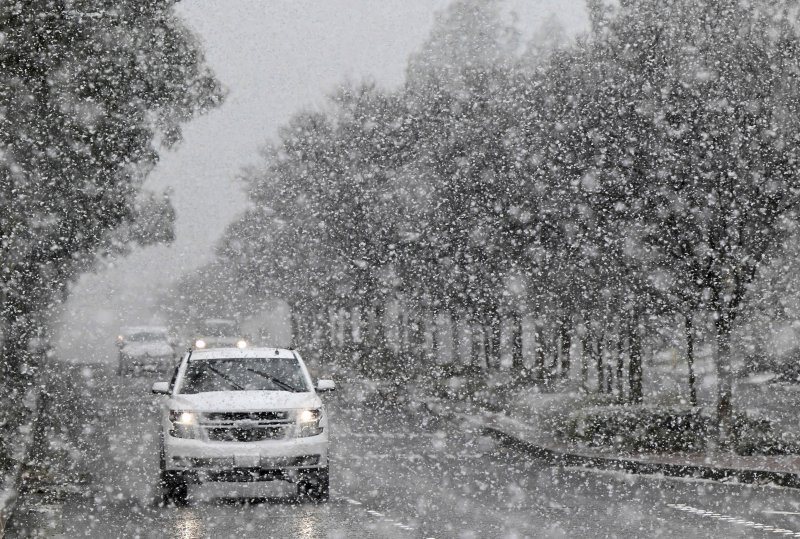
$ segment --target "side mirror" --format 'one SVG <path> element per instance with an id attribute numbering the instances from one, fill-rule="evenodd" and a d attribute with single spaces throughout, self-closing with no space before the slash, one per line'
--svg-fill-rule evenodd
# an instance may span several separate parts
<path id="1" fill-rule="evenodd" d="M 170 395 L 169 382 L 155 382 L 152 386 L 152 393 L 158 395 Z"/>
<path id="2" fill-rule="evenodd" d="M 316 389 L 317 393 L 334 391 L 336 388 L 335 384 L 333 380 L 325 379 L 321 379 L 317 381 Z"/>

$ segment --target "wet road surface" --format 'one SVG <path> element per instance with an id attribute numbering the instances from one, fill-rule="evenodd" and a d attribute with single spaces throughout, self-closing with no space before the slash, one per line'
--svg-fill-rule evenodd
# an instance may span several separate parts
<path id="1" fill-rule="evenodd" d="M 157 442 L 158 398 L 148 392 L 154 376 L 117 377 L 109 366 L 60 364 L 59 384 L 51 384 L 37 435 L 38 445 L 29 467 L 25 490 L 7 530 L 7 537 L 141 537 L 188 538 L 219 537 L 334 538 L 473 537 L 800 537 L 800 494 L 798 490 L 548 467 L 500 445 L 456 420 L 444 420 L 423 412 L 382 403 L 351 390 L 348 380 L 338 380 L 340 391 L 325 398 L 332 424 L 331 502 L 319 505 L 295 502 L 293 485 L 280 483 L 192 485 L 187 507 L 164 507 L 159 503 Z"/>

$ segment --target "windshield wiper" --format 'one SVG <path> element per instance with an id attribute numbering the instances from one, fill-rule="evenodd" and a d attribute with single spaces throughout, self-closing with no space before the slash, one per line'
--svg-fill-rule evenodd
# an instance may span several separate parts
<path id="1" fill-rule="evenodd" d="M 246 368 L 245 370 L 249 372 L 253 373 L 267 379 L 280 388 L 286 391 L 295 392 L 299 392 L 302 391 L 266 373 L 256 370 L 257 369 Z"/>
<path id="2" fill-rule="evenodd" d="M 245 388 L 237 383 L 229 377 L 223 373 L 217 370 L 209 365 L 206 365 L 206 369 L 210 371 L 220 377 L 227 382 L 233 387 L 237 390 L 244 390 Z"/>

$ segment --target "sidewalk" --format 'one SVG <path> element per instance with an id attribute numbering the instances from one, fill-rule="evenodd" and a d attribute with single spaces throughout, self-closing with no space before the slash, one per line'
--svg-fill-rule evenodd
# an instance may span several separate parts
<path id="1" fill-rule="evenodd" d="M 542 392 L 538 387 L 521 387 L 501 396 L 492 408 L 503 410 L 499 412 L 466 402 L 419 395 L 428 409 L 437 414 L 454 416 L 474 424 L 488 435 L 515 446 L 533 457 L 555 465 L 599 468 L 639 473 L 763 484 L 769 483 L 800 489 L 800 455 L 744 456 L 711 450 L 700 452 L 626 454 L 618 450 L 566 442 L 553 434 L 553 418 L 566 411 L 578 409 L 586 398 L 573 383 L 567 383 L 556 392 Z M 734 389 L 734 409 L 768 417 L 778 432 L 800 433 L 800 422 L 796 414 L 800 407 L 800 385 L 770 384 L 767 376 L 737 380 Z M 659 392 L 647 391 L 646 399 L 661 403 L 667 400 L 667 388 L 674 390 L 677 383 L 662 366 L 653 366 L 652 373 L 660 378 Z M 707 382 L 700 390 L 700 405 L 713 405 L 712 385 Z M 678 399 L 675 391 L 669 391 L 673 402 Z"/>

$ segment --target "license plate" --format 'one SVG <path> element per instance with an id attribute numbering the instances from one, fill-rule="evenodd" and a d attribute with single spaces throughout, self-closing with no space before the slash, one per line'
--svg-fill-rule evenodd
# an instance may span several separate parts
<path id="1" fill-rule="evenodd" d="M 256 455 L 243 455 L 239 456 L 235 456 L 235 466 L 239 468 L 256 468 L 260 466 L 260 456 Z"/>

